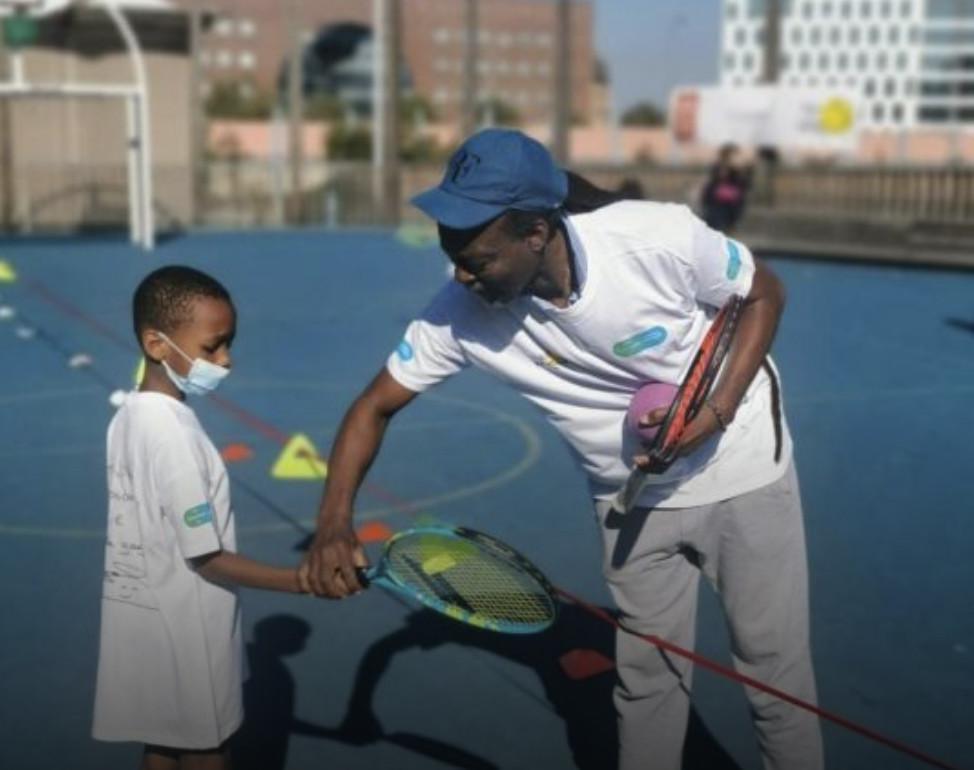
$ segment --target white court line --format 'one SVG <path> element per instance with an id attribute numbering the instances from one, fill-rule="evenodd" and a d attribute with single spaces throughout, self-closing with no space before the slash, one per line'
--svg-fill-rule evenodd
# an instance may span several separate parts
<path id="1" fill-rule="evenodd" d="M 479 412 L 478 422 L 498 422 L 512 428 L 521 438 L 523 445 L 521 457 L 507 468 L 481 481 L 438 494 L 400 504 L 364 509 L 356 513 L 356 521 L 374 520 L 395 513 L 416 512 L 488 492 L 503 486 L 527 472 L 540 459 L 542 442 L 536 431 L 524 420 L 501 410 L 467 400 L 426 393 L 425 401 L 436 401 Z M 8 525 L 0 522 L 0 536 L 13 536 L 72 539 L 87 538 L 104 538 L 105 528 L 86 529 Z M 248 384 L 244 386 L 256 389 L 331 390 L 327 384 L 280 381 L 261 381 L 258 385 Z M 249 526 L 238 526 L 237 531 L 242 536 L 292 531 L 294 524 L 277 522 L 272 524 Z M 315 518 L 297 521 L 311 531 L 315 526 Z M 76 395 L 77 391 L 60 392 L 61 396 Z M 456 425 L 455 421 L 443 424 Z M 100 393 L 100 389 L 90 389 Z"/>

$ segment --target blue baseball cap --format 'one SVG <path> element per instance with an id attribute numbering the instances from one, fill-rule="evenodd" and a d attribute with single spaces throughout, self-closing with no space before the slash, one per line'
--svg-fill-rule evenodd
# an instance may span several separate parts
<path id="1" fill-rule="evenodd" d="M 466 140 L 451 158 L 440 184 L 412 198 L 411 203 L 437 222 L 452 229 L 470 229 L 483 224 L 508 210 L 547 211 L 559 207 L 566 199 L 568 186 L 566 174 L 556 166 L 552 157 L 541 143 L 516 130 L 491 128 L 480 131 Z"/>

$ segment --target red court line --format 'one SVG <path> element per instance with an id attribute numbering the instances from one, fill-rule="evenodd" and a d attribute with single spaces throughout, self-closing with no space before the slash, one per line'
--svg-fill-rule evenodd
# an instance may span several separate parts
<path id="1" fill-rule="evenodd" d="M 105 338 L 126 349 L 130 348 L 128 341 L 116 333 L 114 329 L 104 324 L 85 312 L 69 301 L 51 290 L 44 284 L 37 280 L 30 280 L 27 285 L 28 289 L 59 310 L 63 313 L 80 321 Z"/>
<path id="2" fill-rule="evenodd" d="M 591 604 L 559 588 L 555 588 L 556 593 L 598 618 L 627 633 L 634 635 L 663 650 L 687 659 L 700 666 L 727 678 L 759 690 L 819 716 L 849 730 L 930 765 L 945 770 L 960 770 L 960 768 L 933 757 L 906 744 L 891 738 L 834 713 L 782 691 L 686 649 L 653 635 L 635 633 L 624 628 L 616 618 L 600 607 Z"/>

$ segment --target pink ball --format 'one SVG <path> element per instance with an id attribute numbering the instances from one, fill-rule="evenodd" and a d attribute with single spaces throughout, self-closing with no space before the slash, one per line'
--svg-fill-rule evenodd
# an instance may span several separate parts
<path id="1" fill-rule="evenodd" d="M 678 390 L 677 386 L 661 382 L 651 382 L 638 389 L 632 398 L 627 413 L 626 420 L 627 428 L 639 436 L 643 442 L 649 442 L 654 438 L 659 429 L 659 425 L 648 427 L 640 426 L 638 421 L 648 413 L 662 407 L 669 408 Z"/>

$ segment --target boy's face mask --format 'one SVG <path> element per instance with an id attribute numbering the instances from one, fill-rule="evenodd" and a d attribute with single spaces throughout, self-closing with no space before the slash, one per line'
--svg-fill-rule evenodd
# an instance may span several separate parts
<path id="1" fill-rule="evenodd" d="M 180 389 L 183 393 L 195 395 L 204 395 L 215 390 L 223 379 L 229 374 L 230 370 L 226 368 L 200 358 L 192 359 L 183 351 L 167 336 L 161 332 L 157 333 L 191 364 L 189 371 L 185 376 L 179 375 L 165 361 L 161 362 L 168 376 L 175 386 Z"/>

